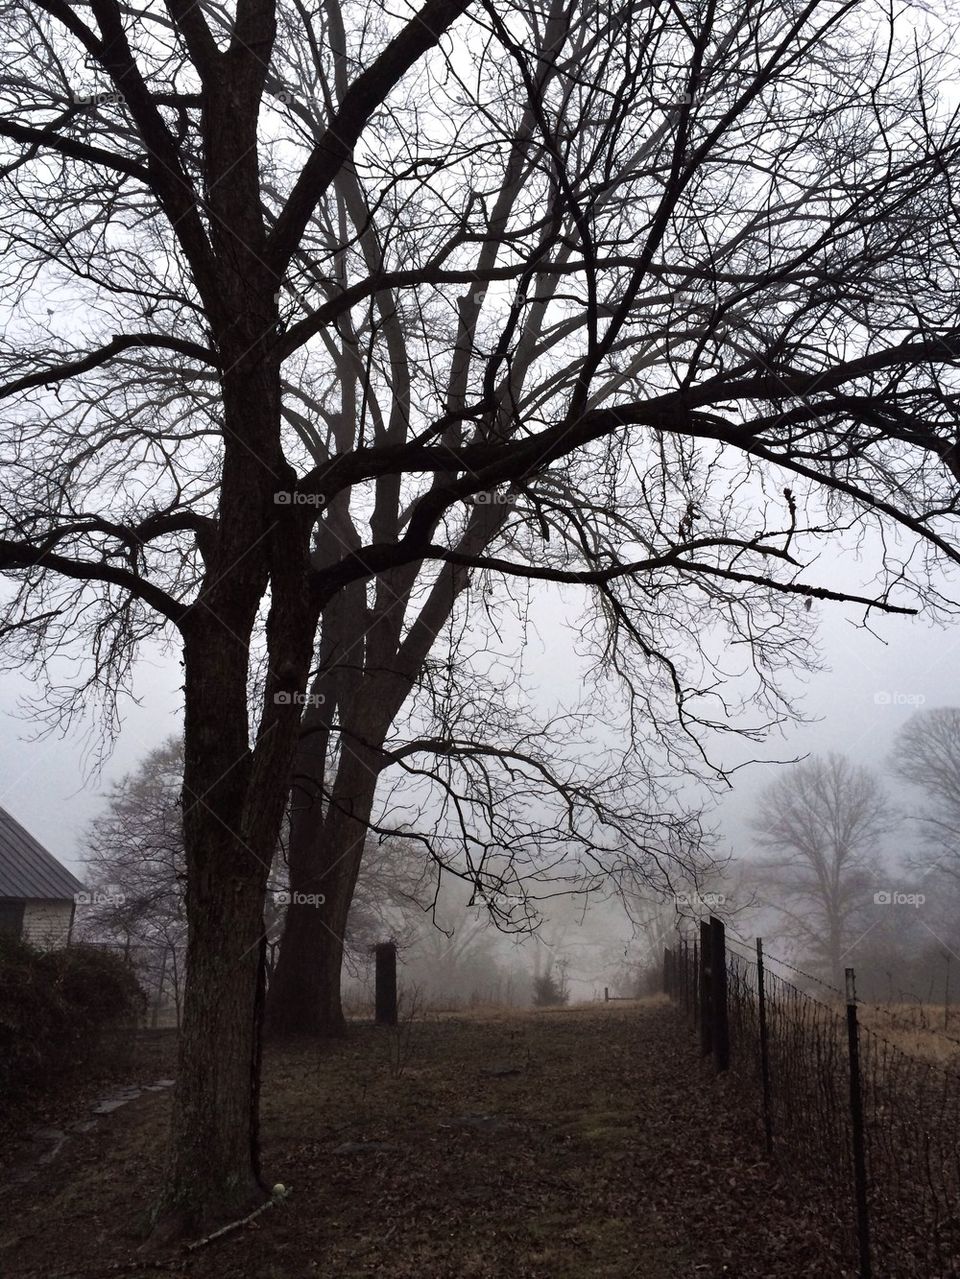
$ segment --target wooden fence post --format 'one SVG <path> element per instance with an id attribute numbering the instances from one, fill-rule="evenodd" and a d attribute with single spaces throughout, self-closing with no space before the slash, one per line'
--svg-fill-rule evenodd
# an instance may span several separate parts
<path id="1" fill-rule="evenodd" d="M 710 924 L 701 920 L 700 927 L 699 1009 L 700 1015 L 700 1034 L 701 1056 L 708 1056 L 712 1051 L 712 1013 L 710 961 L 711 963 Z"/>
<path id="2" fill-rule="evenodd" d="M 757 937 L 756 941 L 757 967 L 759 1037 L 762 1095 L 762 1103 L 766 1153 L 772 1153 L 773 1146 L 772 1135 L 771 1096 L 769 1064 L 769 1044 L 766 1014 L 765 981 L 762 938 Z"/>
<path id="3" fill-rule="evenodd" d="M 378 1025 L 396 1026 L 398 1018 L 397 981 L 397 964 L 396 945 L 392 942 L 378 944 L 375 948 L 375 1018 Z"/>
<path id="4" fill-rule="evenodd" d="M 725 930 L 722 920 L 711 916 L 710 921 L 711 961 L 711 1008 L 713 1051 L 715 1066 L 718 1073 L 727 1070 L 729 1065 L 729 1042 L 725 937 Z"/>
<path id="5" fill-rule="evenodd" d="M 845 968 L 850 1085 L 850 1099 L 855 1191 L 856 1218 L 859 1260 L 858 1279 L 871 1279 L 872 1271 L 870 1248 L 866 1163 L 859 1048 L 859 1034 L 855 986 L 855 972 L 853 968 Z"/>

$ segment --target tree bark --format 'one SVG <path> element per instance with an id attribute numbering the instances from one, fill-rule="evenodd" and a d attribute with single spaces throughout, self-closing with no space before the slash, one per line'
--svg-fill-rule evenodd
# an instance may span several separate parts
<path id="1" fill-rule="evenodd" d="M 263 999 L 263 945 L 262 909 L 265 874 L 232 872 L 223 866 L 219 889 L 196 902 L 191 910 L 187 984 L 178 1054 L 178 1072 L 171 1129 L 171 1158 L 167 1171 L 167 1192 L 161 1204 L 156 1233 L 159 1238 L 198 1235 L 219 1224 L 243 1216 L 268 1197 L 260 1176 L 258 1145 L 258 1109 L 260 1078 L 260 1028 Z M 238 859 L 244 850 L 234 848 Z"/>
<path id="2" fill-rule="evenodd" d="M 186 702 L 183 814 L 187 874 L 186 901 L 188 924 L 187 974 L 165 1186 L 155 1217 L 154 1239 L 163 1240 L 198 1234 L 248 1212 L 267 1197 L 259 1175 L 257 1116 L 263 988 L 263 909 L 269 860 L 245 838 L 243 815 L 250 792 L 252 772 L 245 699 L 246 650 L 207 614 L 200 615 L 185 644 Z"/>

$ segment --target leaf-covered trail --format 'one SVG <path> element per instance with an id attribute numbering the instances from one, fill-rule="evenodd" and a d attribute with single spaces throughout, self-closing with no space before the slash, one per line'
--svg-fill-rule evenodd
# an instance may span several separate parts
<path id="1" fill-rule="evenodd" d="M 839 1279 L 846 1273 L 817 1232 L 814 1211 L 793 1199 L 759 1154 L 754 1116 L 738 1114 L 728 1090 L 700 1061 L 691 1032 L 661 1000 L 545 1012 L 435 1017 L 396 1032 L 358 1025 L 344 1043 L 268 1053 L 263 1106 L 264 1170 L 268 1179 L 290 1187 L 290 1197 L 249 1225 L 187 1257 L 164 1256 L 162 1267 L 136 1260 L 147 1208 L 158 1180 L 169 1097 L 151 1093 L 116 1113 L 109 1134 L 78 1138 L 69 1159 L 51 1168 L 40 1184 L 13 1187 L 5 1194 L 5 1223 L 0 1229 L 0 1273 L 7 1279 L 81 1274 L 106 1279 L 114 1265 L 141 1279 L 173 1274 L 208 1279 L 301 1279 L 373 1276 L 438 1279 L 476 1277 L 698 1279 L 822 1276 Z"/>

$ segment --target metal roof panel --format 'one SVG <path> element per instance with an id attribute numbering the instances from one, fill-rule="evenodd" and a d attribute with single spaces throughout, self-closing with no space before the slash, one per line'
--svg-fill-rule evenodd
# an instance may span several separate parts
<path id="1" fill-rule="evenodd" d="M 0 807 L 0 898 L 44 899 L 49 900 L 73 900 L 75 894 L 83 889 L 82 883 L 55 858 L 21 825 L 5 810 Z"/>

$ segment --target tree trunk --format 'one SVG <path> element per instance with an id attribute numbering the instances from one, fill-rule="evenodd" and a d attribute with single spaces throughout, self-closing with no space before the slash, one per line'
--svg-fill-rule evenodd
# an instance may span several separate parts
<path id="1" fill-rule="evenodd" d="M 258 1122 L 266 940 L 263 913 L 269 871 L 280 834 L 300 720 L 292 695 L 306 683 L 317 617 L 308 586 L 309 517 L 274 502 L 274 491 L 290 480 L 278 448 L 279 374 L 258 356 L 249 332 L 235 354 L 225 345 L 224 406 L 230 423 L 221 484 L 221 511 L 200 600 L 183 618 L 185 685 L 183 813 L 188 931 L 186 987 L 165 1184 L 155 1216 L 155 1241 L 203 1234 L 243 1216 L 268 1198 L 260 1177 Z M 250 635 L 269 583 L 271 604 L 266 624 L 268 671 L 260 721 L 251 748 L 248 697 Z M 237 313 L 258 322 L 258 333 L 271 330 L 248 306 Z M 250 467 L 248 457 L 254 449 L 264 465 Z M 246 442 L 240 449 L 229 446 L 234 434 Z"/>
<path id="2" fill-rule="evenodd" d="M 268 1027 L 271 1034 L 284 1035 L 340 1036 L 347 1030 L 340 997 L 343 943 L 356 874 L 347 859 L 338 858 L 331 844 L 328 855 L 316 859 L 318 874 L 309 878 L 311 884 L 322 883 L 325 902 L 317 907 L 291 901 L 270 993 Z M 293 858 L 291 854 L 291 884 L 303 881 L 293 873 Z"/>
<path id="3" fill-rule="evenodd" d="M 269 1000 L 268 1025 L 271 1035 L 342 1035 L 345 1030 L 340 985 L 346 927 L 365 842 L 378 777 L 379 751 L 358 743 L 343 756 L 327 811 L 321 818 L 318 808 L 307 810 L 291 824 L 289 860 L 291 898 Z M 309 899 L 322 898 L 316 905 Z"/>
<path id="4" fill-rule="evenodd" d="M 242 644 L 225 642 L 220 628 L 198 612 L 199 621 L 185 646 L 186 688 L 183 819 L 187 873 L 186 902 L 188 925 L 187 972 L 165 1187 L 156 1215 L 154 1237 L 163 1240 L 202 1233 L 246 1214 L 267 1197 L 259 1176 L 257 1121 L 263 988 L 263 907 L 270 858 L 253 841 L 244 821 L 252 784 L 252 756 L 247 739 L 246 652 Z"/>
<path id="5" fill-rule="evenodd" d="M 199 1235 L 216 1226 L 241 1217 L 264 1201 L 268 1195 L 261 1181 L 258 1148 L 258 1111 L 260 1060 L 260 1030 L 263 1001 L 263 946 L 262 906 L 266 875 L 236 873 L 222 880 L 222 889 L 193 904 L 188 949 L 188 974 L 179 1047 L 178 1070 L 171 1129 L 171 1159 L 166 1178 L 171 1189 L 162 1202 L 156 1232 L 161 1238 Z"/>
<path id="6" fill-rule="evenodd" d="M 320 908 L 290 902 L 268 999 L 267 1024 L 271 1035 L 341 1035 L 345 1029 L 340 987 L 346 927 L 382 762 L 381 750 L 389 727 L 409 693 L 436 636 L 470 577 L 464 568 L 447 565 L 401 645 L 402 606 L 413 580 L 396 578 L 389 583 L 390 603 L 372 626 L 367 616 L 365 594 L 354 589 L 342 593 L 333 609 L 324 614 L 320 669 L 312 690 L 319 702 L 306 710 L 294 771 L 289 852 L 290 894 L 322 894 L 326 900 Z M 335 701 L 340 707 L 342 741 L 346 743 L 329 799 L 325 803 L 325 770 Z M 467 551 L 485 545 L 503 514 L 490 508 L 477 508 L 462 546 Z M 349 540 L 342 531 L 337 540 L 341 546 Z"/>

